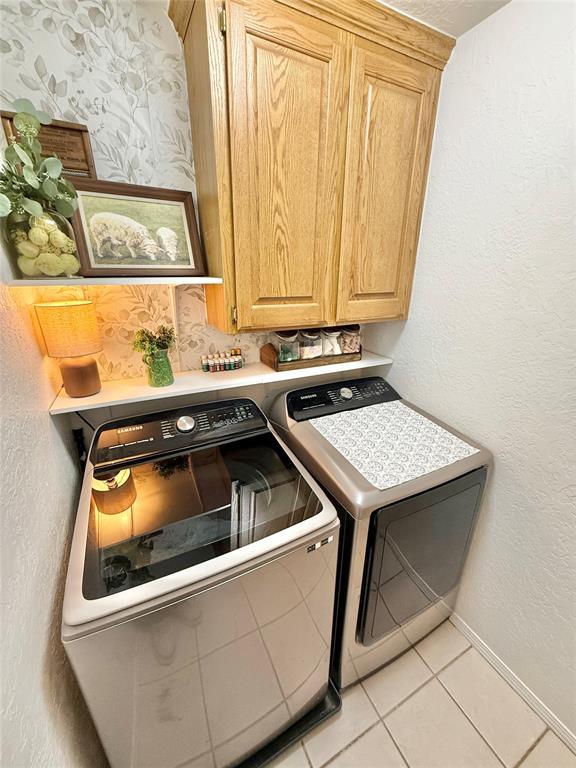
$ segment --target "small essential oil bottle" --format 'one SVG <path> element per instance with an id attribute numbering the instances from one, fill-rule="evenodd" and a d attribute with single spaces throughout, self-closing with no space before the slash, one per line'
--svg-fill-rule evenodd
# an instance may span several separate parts
<path id="1" fill-rule="evenodd" d="M 211 354 L 208 359 L 208 369 L 210 373 L 213 373 L 215 369 L 214 359 L 213 358 Z"/>
<path id="2" fill-rule="evenodd" d="M 201 359 L 201 367 L 203 372 L 209 372 L 209 367 L 208 360 L 207 356 L 202 356 Z"/>

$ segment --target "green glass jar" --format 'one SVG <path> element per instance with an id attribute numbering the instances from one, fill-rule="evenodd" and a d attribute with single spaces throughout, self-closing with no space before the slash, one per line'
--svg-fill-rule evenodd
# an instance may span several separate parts
<path id="1" fill-rule="evenodd" d="M 151 387 L 161 387 L 168 386 L 174 383 L 174 377 L 167 349 L 158 349 L 155 353 L 143 356 L 143 360 L 146 365 L 147 369 L 148 382 Z"/>
<path id="2" fill-rule="evenodd" d="M 7 217 L 5 224 L 12 257 L 19 272 L 23 278 L 53 278 L 65 276 L 70 277 L 76 275 L 80 269 L 80 263 L 77 256 L 77 247 L 73 231 L 67 220 L 55 211 L 45 211 L 42 216 L 36 217 L 23 212 L 12 211 Z"/>

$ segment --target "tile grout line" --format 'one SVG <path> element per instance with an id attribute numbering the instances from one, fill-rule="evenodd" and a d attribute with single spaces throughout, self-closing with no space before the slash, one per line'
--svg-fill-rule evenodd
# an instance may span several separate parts
<path id="1" fill-rule="evenodd" d="M 498 759 L 500 763 L 506 767 L 504 761 L 490 744 L 476 725 L 440 678 L 439 675 L 459 659 L 471 650 L 476 650 L 472 644 L 438 671 L 434 676 L 442 687 L 478 733 Z M 518 768 L 529 753 L 543 737 L 548 729 L 548 726 L 542 721 L 544 725 L 544 730 L 536 740 L 523 754 L 519 761 L 514 764 L 513 768 Z M 507 682 L 497 670 L 494 670 L 500 679 Z M 539 717 L 530 706 L 529 709 L 538 717 Z"/>
<path id="2" fill-rule="evenodd" d="M 488 747 L 490 751 L 494 754 L 500 764 L 506 768 L 507 767 L 502 758 L 497 753 L 465 711 L 463 710 L 458 701 L 454 698 L 450 692 L 439 678 L 435 677 L 437 681 L 466 719 Z"/>
<path id="3" fill-rule="evenodd" d="M 409 762 L 407 757 L 394 737 L 393 733 L 387 725 L 385 719 L 420 691 L 433 680 L 435 679 L 435 675 L 433 671 L 426 662 L 424 662 L 430 673 L 430 677 L 429 677 L 406 697 L 389 710 L 383 715 L 378 714 L 381 723 L 390 737 L 400 756 L 407 767 L 410 768 Z M 364 680 L 359 683 L 363 688 Z M 366 695 L 371 700 L 367 691 L 365 690 Z"/>
<path id="4" fill-rule="evenodd" d="M 301 739 L 300 743 L 304 752 L 309 768 L 313 768 L 313 765 L 309 755 L 308 754 L 304 740 L 305 739 Z"/>
<path id="5" fill-rule="evenodd" d="M 432 672 L 430 676 L 416 688 L 407 695 L 391 708 L 382 715 L 377 710 L 378 717 L 383 718 L 387 717 L 394 712 L 411 698 L 429 683 L 434 678 L 434 674 Z M 369 695 L 365 688 L 364 690 L 365 694 L 367 695 L 371 702 L 374 708 L 376 708 Z M 359 684 L 363 686 L 363 680 Z"/>
<path id="6" fill-rule="evenodd" d="M 397 704 L 384 715 L 378 715 L 400 753 L 405 762 L 409 765 L 406 758 L 394 739 L 384 720 L 388 717 L 401 706 L 407 702 L 433 680 L 436 679 L 437 681 L 462 713 L 466 719 L 495 756 L 501 765 L 507 768 L 503 761 L 464 711 L 443 684 L 438 675 L 446 669 L 474 647 L 470 644 L 467 648 L 462 651 L 449 662 L 436 672 L 434 671 L 417 650 L 416 645 L 412 646 L 431 674 L 431 677 L 415 689 L 406 697 Z M 365 690 L 366 695 L 371 700 L 367 691 Z M 365 681 L 361 681 L 361 686 Z"/>
<path id="7" fill-rule="evenodd" d="M 359 684 L 363 693 L 366 697 L 373 710 L 376 715 L 376 722 L 373 723 L 361 733 L 353 739 L 345 746 L 325 762 L 320 765 L 319 768 L 324 768 L 338 756 L 347 750 L 350 746 L 361 738 L 373 728 L 377 725 L 380 718 L 380 716 L 374 704 L 363 687 L 361 681 Z M 344 701 L 342 701 L 342 709 L 344 706 Z M 356 686 L 352 686 L 353 689 Z"/>
<path id="8" fill-rule="evenodd" d="M 414 647 L 418 655 L 433 673 L 433 677 L 440 685 L 478 734 L 504 768 L 507 768 L 504 762 L 490 744 L 472 720 L 463 709 L 457 700 L 453 697 L 451 693 L 443 683 L 439 676 L 442 673 L 466 654 L 474 648 L 470 642 L 468 646 L 435 673 L 415 646 Z M 467 638 L 463 638 L 468 642 Z"/>
<path id="9" fill-rule="evenodd" d="M 372 730 L 380 724 L 379 718 L 378 720 L 357 736 L 344 747 L 330 758 L 327 762 L 321 764 L 320 768 L 325 768 L 331 764 L 337 758 L 345 752 L 352 746 L 361 739 Z"/>
<path id="10" fill-rule="evenodd" d="M 385 722 L 384 718 L 394 711 L 420 690 L 432 680 L 434 676 L 431 676 L 408 696 L 396 705 L 383 716 L 379 713 L 368 692 L 364 687 L 363 681 L 370 678 L 365 678 L 359 683 L 363 689 L 365 694 L 371 702 L 373 707 L 376 711 L 379 718 L 379 722 L 382 724 L 389 736 L 392 742 L 396 748 L 402 760 L 406 766 L 406 768 L 410 768 L 408 761 L 402 750 Z"/>
<path id="11" fill-rule="evenodd" d="M 391 731 L 386 724 L 383 717 L 380 718 L 382 724 L 389 736 L 392 742 L 396 748 L 400 756 L 405 764 L 407 768 L 410 768 L 407 758 L 404 754 L 402 750 L 394 737 Z"/>
<path id="12" fill-rule="evenodd" d="M 518 762 L 512 768 L 519 768 L 523 764 L 526 759 L 534 750 L 537 746 L 543 739 L 545 735 L 549 732 L 553 733 L 550 728 L 546 726 L 543 733 L 538 737 L 535 741 L 522 756 Z"/>
<path id="13" fill-rule="evenodd" d="M 416 695 L 433 680 L 437 680 L 440 686 L 488 748 L 503 768 L 507 768 L 505 763 L 451 693 L 439 677 L 445 670 L 474 648 L 465 636 L 460 633 L 469 645 L 436 671 L 435 672 L 417 648 L 417 644 L 411 645 L 430 673 L 430 677 L 385 713 L 381 716 L 364 685 L 371 675 L 357 682 L 369 701 L 378 718 L 377 722 L 371 725 L 354 738 L 345 746 L 325 762 L 317 768 L 326 768 L 341 755 L 367 734 L 380 724 L 382 724 L 406 767 L 410 768 L 409 762 L 385 721 L 390 715 Z M 550 729 L 544 723 L 545 729 L 536 740 L 523 754 L 521 758 L 510 768 L 519 768 L 529 755 L 542 740 Z M 315 768 L 302 739 L 302 745 L 310 768 Z"/>
<path id="14" fill-rule="evenodd" d="M 453 702 L 490 750 L 495 756 L 499 763 L 506 768 L 507 766 L 477 727 L 443 683 L 439 676 L 443 672 L 474 648 L 471 643 L 469 646 L 461 652 L 436 672 L 432 670 L 433 674 L 433 679 L 435 679 Z M 431 669 L 421 654 L 417 650 L 415 645 L 414 648 L 417 653 L 429 669 Z"/>
<path id="15" fill-rule="evenodd" d="M 418 650 L 415 644 L 414 649 L 419 657 L 424 663 L 435 677 L 439 674 L 445 670 L 452 664 L 460 658 L 466 653 L 473 647 L 471 643 L 466 639 L 468 645 L 465 649 L 461 651 L 448 662 L 436 671 L 434 671 L 430 665 L 426 660 L 422 654 Z"/>

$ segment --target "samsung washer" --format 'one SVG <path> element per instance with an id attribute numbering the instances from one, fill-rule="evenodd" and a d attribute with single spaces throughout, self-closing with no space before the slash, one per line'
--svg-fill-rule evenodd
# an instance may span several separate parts
<path id="1" fill-rule="evenodd" d="M 288 392 L 275 399 L 269 416 L 283 438 L 338 505 L 342 526 L 333 667 L 333 678 L 343 689 L 397 657 L 446 619 L 452 612 L 460 578 L 482 497 L 491 456 L 486 449 L 406 401 L 380 376 L 329 383 Z"/>
<path id="2" fill-rule="evenodd" d="M 283 732 L 301 734 L 314 718 L 321 719 L 337 708 L 339 696 L 329 689 L 329 668 L 339 524 L 335 507 L 297 459 L 275 436 L 258 407 L 248 399 L 235 399 L 105 423 L 95 433 L 85 473 L 70 556 L 63 610 L 62 639 L 112 768 L 228 767 L 248 760 L 261 765 L 270 754 L 265 745 L 276 737 L 272 751 L 282 746 Z"/>

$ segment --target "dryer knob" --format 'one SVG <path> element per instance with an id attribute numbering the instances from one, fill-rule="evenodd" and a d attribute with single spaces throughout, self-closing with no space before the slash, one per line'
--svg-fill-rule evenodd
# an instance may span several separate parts
<path id="1" fill-rule="evenodd" d="M 195 419 L 191 416 L 181 416 L 176 423 L 176 427 L 178 431 L 182 433 L 186 433 L 190 432 L 194 430 L 196 424 Z"/>
<path id="2" fill-rule="evenodd" d="M 339 393 L 340 397 L 345 400 L 349 400 L 353 398 L 353 393 L 351 389 L 347 387 L 345 387 L 341 389 L 340 388 Z"/>

